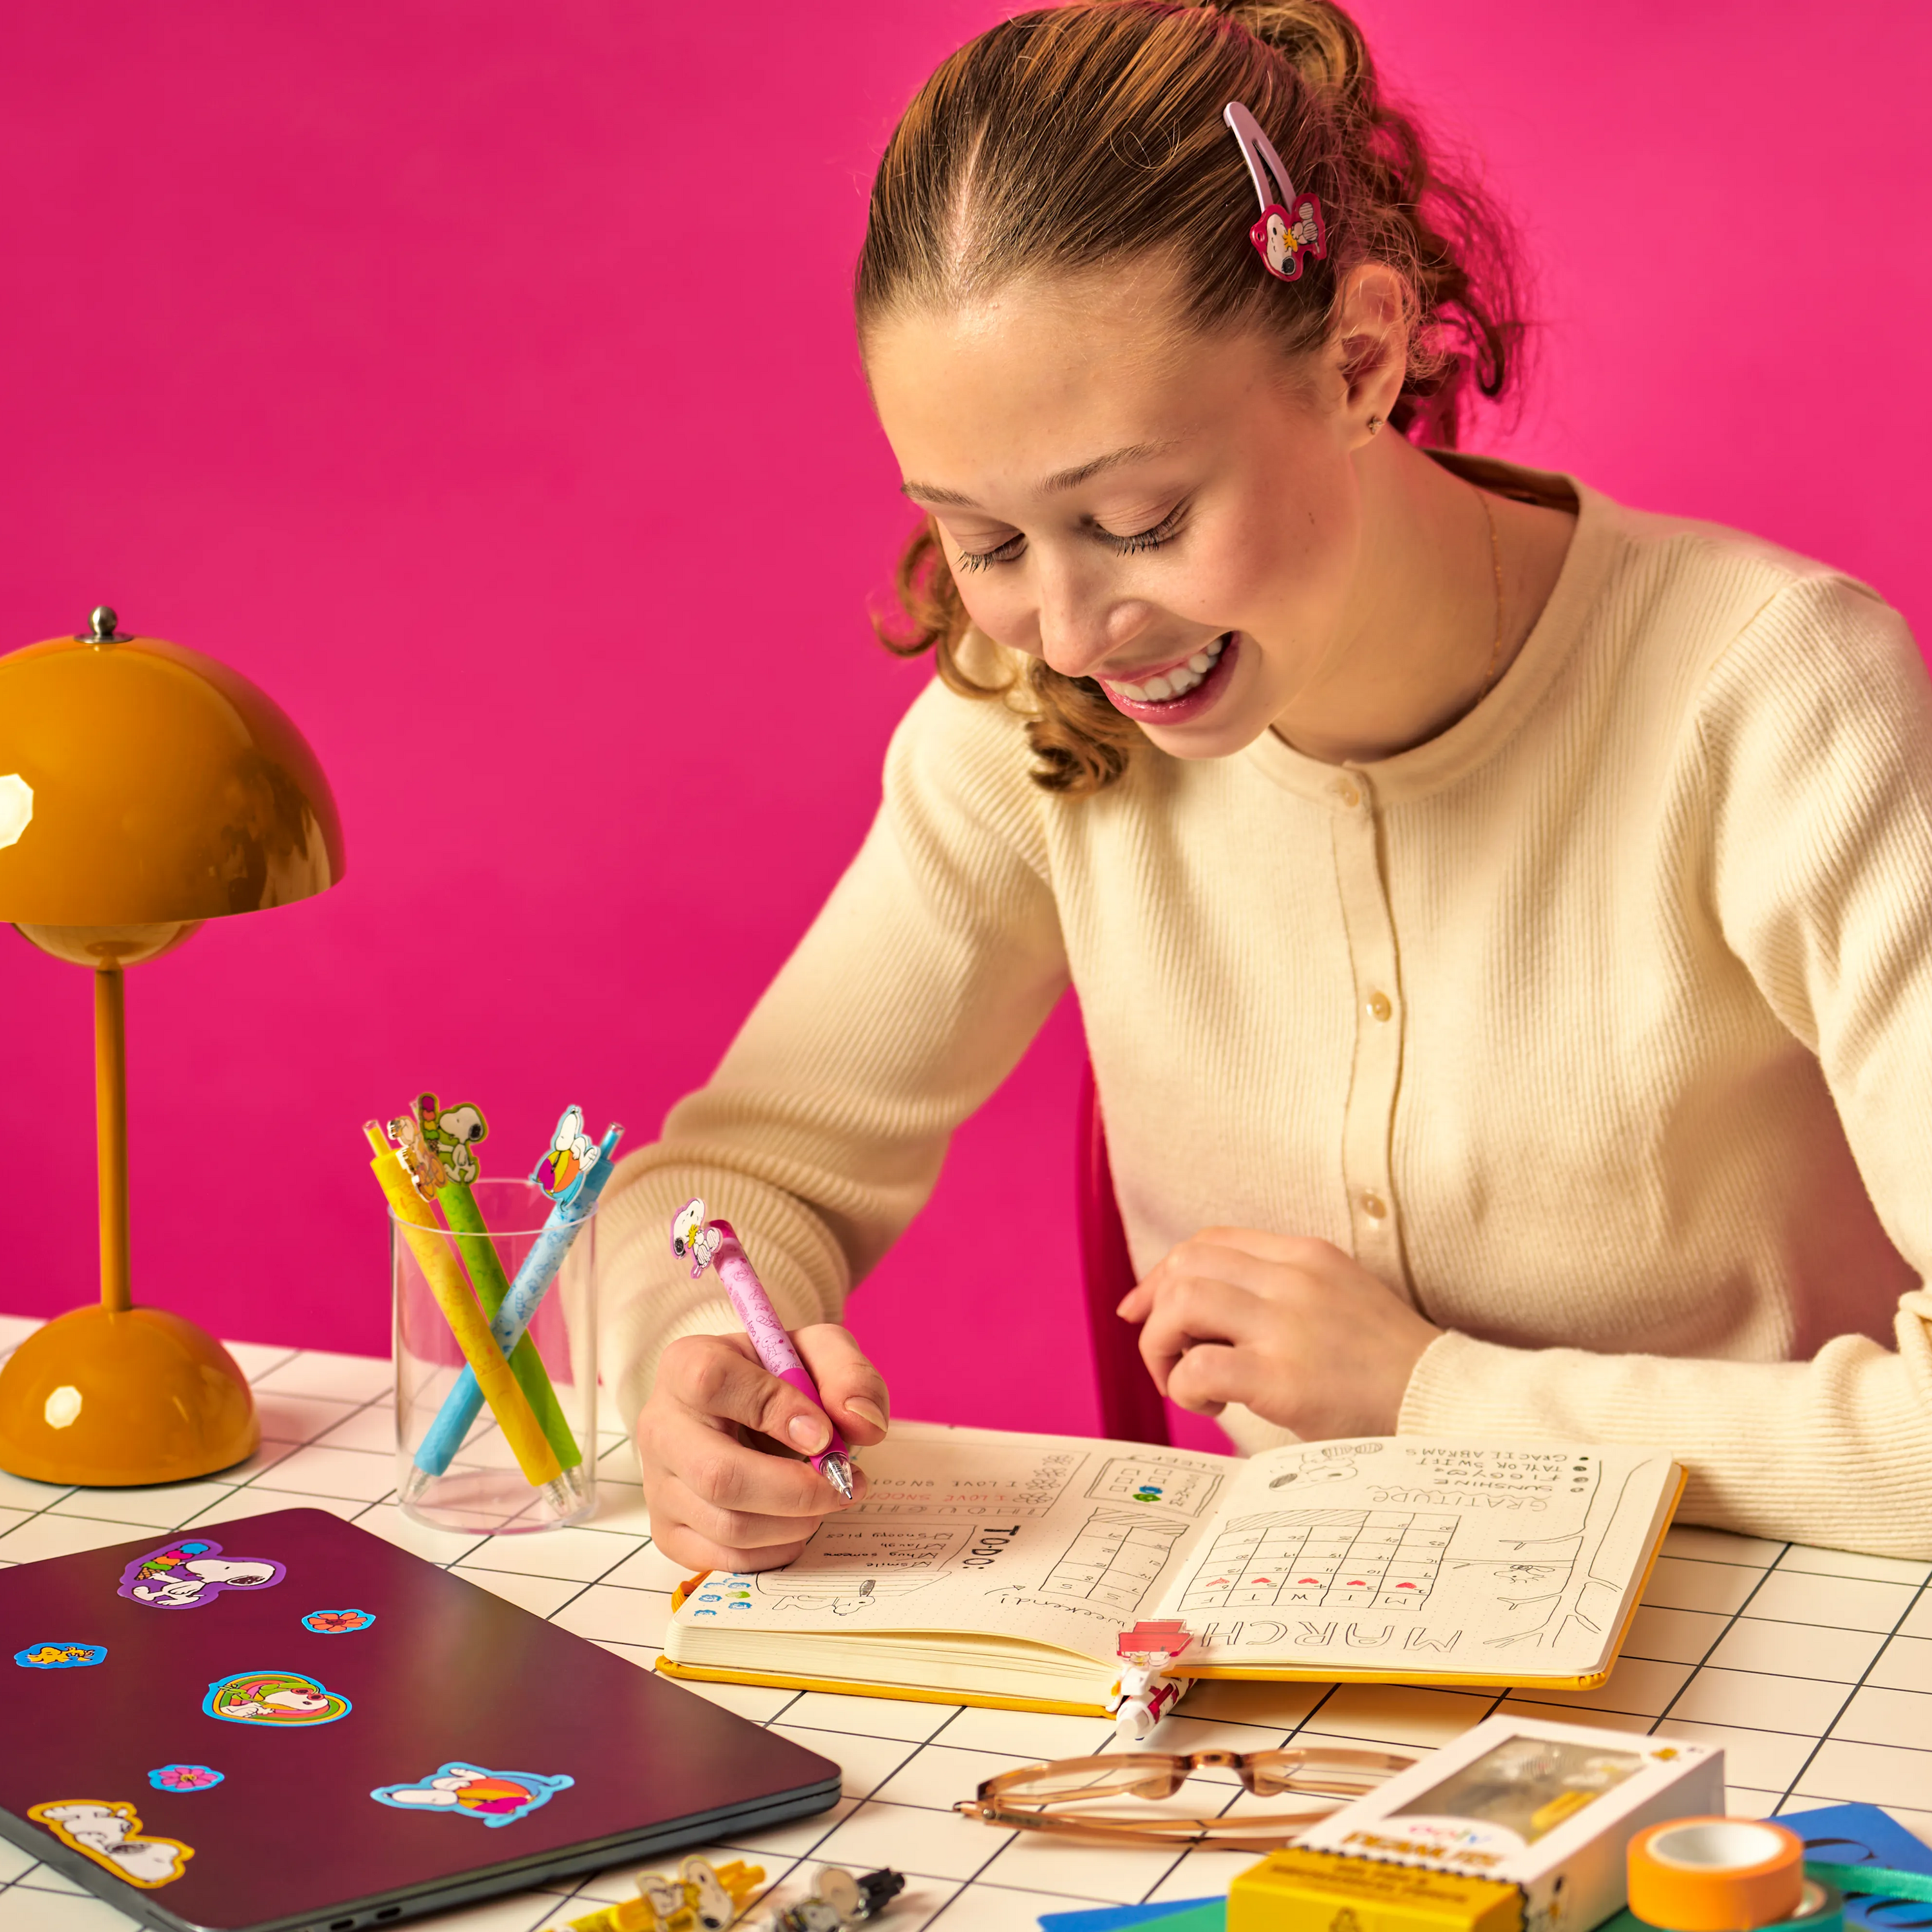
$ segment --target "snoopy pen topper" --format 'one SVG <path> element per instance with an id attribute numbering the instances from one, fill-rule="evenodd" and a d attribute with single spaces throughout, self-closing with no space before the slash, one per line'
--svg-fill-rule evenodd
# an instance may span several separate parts
<path id="1" fill-rule="evenodd" d="M 746 1329 L 760 1365 L 771 1375 L 788 1383 L 823 1410 L 819 1392 L 773 1308 L 730 1222 L 707 1220 L 703 1201 L 694 1198 L 680 1210 L 673 1222 L 671 1246 L 675 1256 L 690 1260 L 694 1280 L 714 1264 L 735 1313 Z M 814 1466 L 847 1502 L 854 1496 L 850 1450 L 838 1428 L 827 1415 L 832 1435 L 826 1448 L 810 1459 Z"/>

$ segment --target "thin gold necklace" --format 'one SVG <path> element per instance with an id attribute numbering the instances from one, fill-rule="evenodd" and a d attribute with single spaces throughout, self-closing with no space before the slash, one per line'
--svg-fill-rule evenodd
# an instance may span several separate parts
<path id="1" fill-rule="evenodd" d="M 1475 490 L 1484 511 L 1489 536 L 1495 590 L 1496 630 L 1486 677 L 1472 710 L 1485 699 L 1497 680 L 1504 639 L 1504 587 L 1498 536 L 1488 493 L 1478 488 Z"/>

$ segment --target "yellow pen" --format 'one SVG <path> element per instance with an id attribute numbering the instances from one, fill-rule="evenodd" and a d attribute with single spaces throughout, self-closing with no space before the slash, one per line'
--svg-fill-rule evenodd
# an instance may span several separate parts
<path id="1" fill-rule="evenodd" d="M 562 1467 L 476 1301 L 461 1269 L 447 1246 L 434 1209 L 418 1195 L 407 1172 L 375 1121 L 365 1122 L 364 1132 L 376 1155 L 370 1164 L 406 1241 L 526 1479 L 541 1490 L 560 1478 Z"/>

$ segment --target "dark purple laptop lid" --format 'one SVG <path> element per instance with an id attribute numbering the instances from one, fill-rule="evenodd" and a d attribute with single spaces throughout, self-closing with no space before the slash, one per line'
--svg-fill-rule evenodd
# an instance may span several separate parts
<path id="1" fill-rule="evenodd" d="M 837 1766 L 322 1510 L 298 1508 L 0 1570 L 0 1802 L 16 1841 L 64 1844 L 126 1910 L 140 1910 L 136 1892 L 188 1924 L 226 1928 L 332 1917 L 388 1897 L 420 1908 L 423 1890 L 492 1874 L 506 1889 L 608 1846 L 613 1860 L 634 1856 L 639 1836 L 662 1828 L 668 1842 L 695 1843 L 786 1806 L 797 1816 L 836 1798 Z"/>

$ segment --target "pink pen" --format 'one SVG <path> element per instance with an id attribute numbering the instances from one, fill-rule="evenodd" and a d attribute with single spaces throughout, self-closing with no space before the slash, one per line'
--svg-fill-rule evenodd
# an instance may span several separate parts
<path id="1" fill-rule="evenodd" d="M 703 1201 L 694 1199 L 675 1216 L 671 1234 L 674 1253 L 691 1260 L 694 1279 L 714 1263 L 734 1312 L 744 1325 L 760 1365 L 771 1375 L 790 1384 L 823 1410 L 820 1394 L 778 1316 L 730 1222 L 706 1220 Z M 854 1493 L 850 1448 L 828 1415 L 832 1433 L 826 1448 L 811 1459 L 814 1466 L 847 1502 Z"/>

